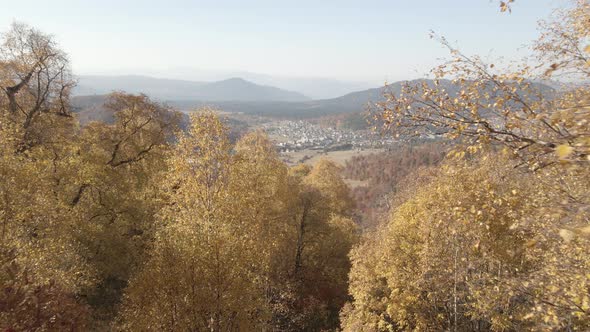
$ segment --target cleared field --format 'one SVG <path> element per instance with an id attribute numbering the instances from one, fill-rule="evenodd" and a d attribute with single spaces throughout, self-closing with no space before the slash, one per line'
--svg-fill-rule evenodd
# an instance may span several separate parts
<path id="1" fill-rule="evenodd" d="M 309 165 L 313 165 L 323 158 L 331 160 L 339 165 L 344 166 L 345 162 L 354 156 L 369 155 L 367 154 L 378 153 L 384 151 L 383 149 L 374 149 L 358 150 L 333 151 L 324 153 L 323 151 L 313 150 L 303 150 L 295 152 L 285 153 L 281 154 L 282 157 L 288 165 L 295 165 L 300 163 L 304 163 Z"/>
<path id="2" fill-rule="evenodd" d="M 369 181 L 365 180 L 366 181 L 348 179 L 344 179 L 344 182 L 351 188 L 362 187 L 366 187 L 369 185 Z"/>

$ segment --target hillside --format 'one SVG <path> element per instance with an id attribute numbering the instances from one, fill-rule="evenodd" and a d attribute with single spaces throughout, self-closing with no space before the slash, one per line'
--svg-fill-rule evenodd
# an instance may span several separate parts
<path id="1" fill-rule="evenodd" d="M 210 106 L 228 112 L 238 112 L 283 118 L 297 119 L 308 118 L 315 118 L 328 115 L 347 113 L 361 113 L 365 111 L 370 103 L 378 102 L 383 100 L 383 93 L 387 91 L 397 95 L 401 92 L 402 85 L 409 81 L 400 81 L 381 87 L 350 93 L 337 98 L 318 100 L 294 101 L 286 101 L 272 100 L 271 96 L 256 97 L 261 90 L 252 87 L 253 84 L 241 79 L 232 79 L 208 84 L 200 87 L 201 95 L 210 98 L 192 99 L 167 99 L 168 105 L 183 111 L 187 111 L 204 106 Z M 100 102 L 100 96 L 78 96 L 73 98 L 73 104 L 84 116 L 98 117 L 87 113 L 92 113 L 91 106 L 96 107 Z M 554 90 L 550 86 L 539 83 L 533 83 L 535 90 L 541 91 L 546 96 Z M 452 93 L 458 89 L 448 80 L 440 80 L 440 87 Z M 223 97 L 226 91 L 231 91 L 235 99 L 231 100 L 224 100 Z M 432 86 L 434 81 L 430 80 L 417 79 L 409 82 L 416 83 L 426 81 L 428 85 Z M 266 87 L 270 91 L 279 90 L 275 88 Z M 124 91 L 137 93 L 138 91 Z"/>
<path id="2" fill-rule="evenodd" d="M 240 78 L 231 78 L 226 80 L 211 82 L 202 82 L 156 78 L 144 76 L 128 75 L 130 76 L 78 76 L 78 85 L 74 90 L 75 96 L 108 94 L 113 91 L 124 91 L 130 93 L 143 93 L 153 98 L 165 101 L 182 100 L 197 101 L 280 101 L 284 102 L 310 100 L 305 96 L 299 93 L 285 90 L 274 87 L 256 84 Z"/>
<path id="3" fill-rule="evenodd" d="M 386 86 L 359 91 L 350 93 L 336 98 L 298 102 L 281 102 L 255 101 L 241 102 L 229 101 L 207 102 L 184 100 L 177 100 L 169 102 L 171 105 L 183 110 L 187 110 L 205 105 L 214 106 L 228 112 L 239 112 L 289 118 L 310 118 L 332 114 L 347 113 L 360 113 L 366 110 L 369 103 L 377 102 L 382 100 L 382 96 L 385 91 L 390 91 L 396 94 L 400 93 L 402 85 L 408 81 L 399 81 Z M 441 81 L 441 86 L 449 89 L 451 85 L 450 81 Z M 414 80 L 413 82 L 418 82 L 422 80 Z"/>

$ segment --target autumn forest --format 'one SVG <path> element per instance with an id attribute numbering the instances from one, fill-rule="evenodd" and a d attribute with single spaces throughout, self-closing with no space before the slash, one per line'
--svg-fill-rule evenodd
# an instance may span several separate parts
<path id="1" fill-rule="evenodd" d="M 0 50 L 0 331 L 370 331 L 588 331 L 590 327 L 590 94 L 590 2 L 578 0 L 540 24 L 540 34 L 531 51 L 531 62 L 504 66 L 461 52 L 443 37 L 433 33 L 433 40 L 449 50 L 449 59 L 430 71 L 431 80 L 406 82 L 400 92 L 387 91 L 363 115 L 378 134 L 399 139 L 398 147 L 385 153 L 353 157 L 342 166 L 327 158 L 313 164 L 286 165 L 267 133 L 258 129 L 233 134 L 230 123 L 216 109 L 201 107 L 187 115 L 145 94 L 111 92 L 103 106 L 113 120 L 81 123 L 71 101 L 76 81 L 68 56 L 50 34 L 18 21 L 2 32 Z M 539 81 L 560 80 L 571 84 L 548 92 Z M 499 2 L 501 15 L 510 15 L 512 1 Z M 345 179 L 367 182 L 367 186 L 351 187 Z"/>

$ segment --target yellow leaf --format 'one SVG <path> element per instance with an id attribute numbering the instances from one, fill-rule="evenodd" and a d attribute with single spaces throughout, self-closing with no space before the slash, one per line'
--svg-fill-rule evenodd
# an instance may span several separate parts
<path id="1" fill-rule="evenodd" d="M 563 159 L 568 157 L 573 151 L 573 149 L 571 146 L 564 144 L 560 145 L 556 147 L 555 151 L 559 158 Z"/>
<path id="2" fill-rule="evenodd" d="M 501 12 L 505 12 L 508 8 L 506 3 L 503 1 L 501 1 L 500 6 Z"/>
<path id="3" fill-rule="evenodd" d="M 560 229 L 559 234 L 562 239 L 566 242 L 570 242 L 574 237 L 574 233 L 572 231 L 565 229 Z"/>

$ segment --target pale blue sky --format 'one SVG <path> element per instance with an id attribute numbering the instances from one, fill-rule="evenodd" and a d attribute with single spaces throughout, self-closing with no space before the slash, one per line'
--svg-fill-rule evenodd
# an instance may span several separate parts
<path id="1" fill-rule="evenodd" d="M 376 81 L 407 79 L 421 76 L 447 53 L 436 42 L 428 38 L 430 28 L 445 37 L 469 54 L 477 53 L 485 56 L 515 58 L 527 53 L 522 47 L 537 38 L 537 20 L 547 17 L 552 10 L 567 2 L 559 0 L 517 0 L 510 15 L 500 13 L 496 0 L 369 0 L 361 1 L 303 0 L 291 1 L 269 0 L 252 1 L 146 0 L 140 1 L 112 0 L 89 1 L 59 0 L 27 0 L 13 1 L 1 0 L 0 30 L 6 30 L 13 20 L 25 22 L 55 36 L 64 50 L 69 53 L 74 71 L 80 74 L 137 74 L 158 73 L 162 76 L 198 76 L 199 70 L 218 71 L 243 71 L 283 76 L 313 76 L 349 80 Z"/>

